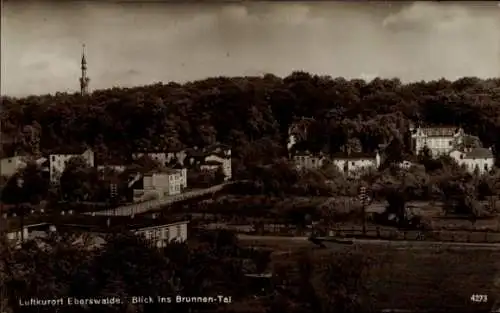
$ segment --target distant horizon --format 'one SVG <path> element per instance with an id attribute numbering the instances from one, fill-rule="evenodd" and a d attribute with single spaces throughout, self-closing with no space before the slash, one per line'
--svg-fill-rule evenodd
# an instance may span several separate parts
<path id="1" fill-rule="evenodd" d="M 131 89 L 152 86 L 157 84 L 166 85 L 173 83 L 174 84 L 184 85 L 189 83 L 193 83 L 210 79 L 223 78 L 235 79 L 238 78 L 262 78 L 267 75 L 272 75 L 281 79 L 285 78 L 293 73 L 292 71 L 290 74 L 283 76 L 276 75 L 272 73 L 266 73 L 261 75 L 233 76 L 214 76 L 191 80 L 191 81 L 180 82 L 176 81 L 158 81 L 144 84 L 140 84 L 128 86 L 113 86 L 93 89 L 90 82 L 88 95 L 92 95 L 93 92 L 96 92 L 108 90 L 116 88 L 121 89 Z M 444 80 L 448 81 L 452 83 L 461 79 L 467 78 L 476 79 L 483 81 L 496 80 L 500 81 L 500 77 L 482 78 L 475 76 L 465 76 L 454 79 L 450 79 L 443 77 L 430 80 L 403 81 L 397 77 L 376 77 L 368 79 L 364 78 L 347 78 L 340 76 L 321 75 L 312 73 L 305 71 L 294 71 L 297 72 L 303 72 L 313 76 L 328 77 L 333 80 L 340 79 L 345 79 L 346 81 L 361 80 L 365 81 L 367 84 L 376 79 L 387 80 L 400 80 L 403 85 L 415 83 L 429 83 Z M 81 90 L 75 90 L 73 91 L 57 91 L 49 93 L 34 94 L 16 95 L 0 94 L 0 97 L 21 99 L 29 97 L 52 96 L 56 96 L 56 94 L 79 95 Z"/>
<path id="2" fill-rule="evenodd" d="M 258 76 L 268 73 L 281 77 L 300 70 L 319 76 L 343 77 L 347 79 L 399 78 L 403 83 L 444 79 L 454 80 L 464 77 L 476 77 L 484 79 L 500 77 L 500 20 L 492 2 L 470 2 L 452 3 L 422 2 L 407 3 L 387 2 L 334 2 L 267 1 L 223 2 L 210 0 L 206 2 L 191 1 L 183 5 L 177 1 L 166 1 L 162 3 L 139 2 L 122 5 L 113 1 L 70 1 L 58 6 L 52 1 L 5 1 L 2 13 L 1 95 L 13 97 L 79 92 L 81 45 L 86 44 L 90 90 L 99 90 L 117 87 L 129 88 L 163 82 L 184 83 L 219 76 L 233 77 Z M 195 2 L 208 6 L 193 6 Z"/>

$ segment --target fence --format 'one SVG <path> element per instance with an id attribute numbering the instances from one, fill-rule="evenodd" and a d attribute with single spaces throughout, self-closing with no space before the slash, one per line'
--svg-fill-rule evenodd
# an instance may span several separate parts
<path id="1" fill-rule="evenodd" d="M 365 235 L 361 229 L 352 227 L 353 228 L 344 228 L 331 230 L 328 235 L 330 236 L 344 238 L 364 238 L 371 239 L 394 240 L 406 240 L 410 241 L 414 240 L 452 242 L 475 243 L 500 243 L 500 232 L 460 231 L 441 230 L 429 231 L 403 230 L 378 227 L 367 229 L 366 234 Z"/>
<path id="2" fill-rule="evenodd" d="M 226 183 L 203 189 L 190 191 L 176 195 L 171 196 L 161 199 L 148 201 L 119 207 L 112 209 L 105 210 L 93 212 L 86 212 L 85 214 L 89 215 L 110 216 L 129 216 L 144 213 L 153 210 L 161 208 L 163 206 L 171 204 L 177 202 L 217 192 L 221 190 L 230 183 Z"/>
<path id="3" fill-rule="evenodd" d="M 447 230 L 433 231 L 401 230 L 387 227 L 368 227 L 365 235 L 361 228 L 353 227 L 344 227 L 336 229 L 330 230 L 327 234 L 323 233 L 318 235 L 327 235 L 332 237 L 343 238 L 375 239 L 384 240 L 421 241 L 459 242 L 466 243 L 500 243 L 500 232 L 462 231 L 451 231 Z M 238 225 L 221 222 L 205 223 L 198 220 L 191 224 L 195 227 L 206 229 L 219 230 L 223 229 L 232 231 L 242 234 L 267 236 L 265 235 L 278 236 L 309 236 L 315 233 L 313 225 L 304 228 L 300 228 L 284 224 L 242 224 Z"/>

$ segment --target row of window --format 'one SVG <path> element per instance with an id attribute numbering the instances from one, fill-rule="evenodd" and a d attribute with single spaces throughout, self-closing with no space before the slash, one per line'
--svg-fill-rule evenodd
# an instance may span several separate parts
<path id="1" fill-rule="evenodd" d="M 143 232 L 143 233 L 147 240 L 160 240 L 160 239 L 168 241 L 173 238 L 170 238 L 170 227 L 166 227 L 164 228 L 159 228 L 151 230 L 147 230 Z M 173 237 L 181 237 L 182 232 L 182 228 L 181 225 L 177 225 L 176 228 L 177 235 Z"/>

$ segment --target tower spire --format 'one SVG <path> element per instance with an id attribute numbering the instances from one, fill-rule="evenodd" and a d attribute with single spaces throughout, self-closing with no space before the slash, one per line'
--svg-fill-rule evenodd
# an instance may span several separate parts
<path id="1" fill-rule="evenodd" d="M 82 47 L 81 69 L 80 86 L 81 95 L 84 95 L 88 93 L 88 87 L 90 79 L 87 76 L 87 63 L 85 53 L 85 44 L 83 44 Z"/>

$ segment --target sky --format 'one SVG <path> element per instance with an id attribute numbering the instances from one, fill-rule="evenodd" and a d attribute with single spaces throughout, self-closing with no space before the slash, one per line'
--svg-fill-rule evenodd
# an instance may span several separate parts
<path id="1" fill-rule="evenodd" d="M 368 3 L 246 2 L 242 4 L 175 4 L 141 3 L 125 4 L 89 2 L 81 1 L 55 4 L 51 2 L 8 2 L 3 3 L 1 33 L 1 95 L 20 96 L 61 92 L 76 92 L 79 88 L 81 44 L 86 43 L 90 90 L 122 86 L 130 86 L 173 81 L 182 82 L 220 75 L 229 76 L 259 75 L 269 72 L 283 77 L 298 69 L 315 74 L 370 79 L 378 76 L 390 78 L 397 77 L 403 81 L 430 80 L 444 77 L 453 80 L 463 76 L 500 77 L 500 7 L 495 3 L 468 2 L 445 4 L 433 2 L 395 3 Z"/>

